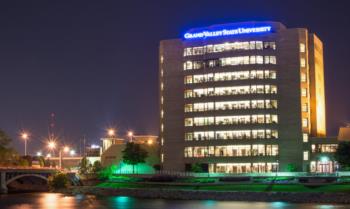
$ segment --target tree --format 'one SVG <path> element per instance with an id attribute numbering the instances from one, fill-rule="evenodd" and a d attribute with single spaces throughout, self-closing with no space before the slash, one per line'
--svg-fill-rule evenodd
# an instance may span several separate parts
<path id="1" fill-rule="evenodd" d="M 57 173 L 50 177 L 49 178 L 49 187 L 54 190 L 57 189 L 62 189 L 67 188 L 69 184 L 69 180 L 67 174 L 61 173 Z"/>
<path id="2" fill-rule="evenodd" d="M 45 158 L 43 156 L 39 156 L 41 157 L 38 157 L 38 159 L 40 167 L 45 167 L 46 165 Z"/>
<path id="3" fill-rule="evenodd" d="M 191 166 L 191 171 L 196 173 L 200 173 L 203 172 L 203 169 L 200 163 L 196 163 Z"/>
<path id="4" fill-rule="evenodd" d="M 338 162 L 341 167 L 341 170 L 350 170 L 350 142 L 346 141 L 345 141 L 338 143 L 338 147 L 334 155 L 335 160 Z"/>
<path id="5" fill-rule="evenodd" d="M 99 173 L 102 169 L 102 165 L 100 161 L 95 161 L 93 164 L 92 168 L 92 172 L 96 174 Z"/>
<path id="6" fill-rule="evenodd" d="M 11 142 L 11 138 L 2 130 L 0 130 L 0 165 L 7 166 L 16 164 L 19 157 L 17 153 L 14 149 L 8 147 L 9 143 Z"/>
<path id="7" fill-rule="evenodd" d="M 148 155 L 147 151 L 142 148 L 141 148 L 140 144 L 136 144 L 132 142 L 128 142 L 126 145 L 125 149 L 122 151 L 123 155 L 123 162 L 125 162 L 127 164 L 132 165 L 133 169 L 132 173 L 134 173 L 134 167 L 139 163 L 144 163 L 146 158 L 148 157 Z"/>
<path id="8" fill-rule="evenodd" d="M 2 130 L 0 130 L 0 147 L 7 147 L 11 141 L 11 138 Z"/>
<path id="9" fill-rule="evenodd" d="M 108 166 L 104 168 L 103 167 L 99 173 L 98 171 L 98 178 L 101 180 L 107 180 L 111 178 L 117 169 L 117 166 L 115 165 L 110 165 L 112 166 Z"/>
<path id="10" fill-rule="evenodd" d="M 91 165 L 90 164 L 86 157 L 83 157 L 79 165 L 79 174 L 84 174 L 82 175 L 89 173 Z"/>

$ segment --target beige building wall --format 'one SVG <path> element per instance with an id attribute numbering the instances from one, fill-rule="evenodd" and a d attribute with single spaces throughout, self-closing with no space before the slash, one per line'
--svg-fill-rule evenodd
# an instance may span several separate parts
<path id="1" fill-rule="evenodd" d="M 122 157 L 122 152 L 125 148 L 126 147 L 126 143 L 120 143 L 116 144 L 113 144 L 110 146 L 102 153 L 101 158 L 101 162 L 103 167 L 109 166 L 112 165 L 118 165 L 123 160 Z M 149 143 L 140 143 L 140 146 L 147 151 L 148 155 L 146 159 L 146 164 L 147 164 L 152 167 L 153 166 L 160 163 L 159 160 L 159 146 L 156 142 L 151 144 Z M 154 139 L 154 136 L 150 138 Z"/>
<path id="2" fill-rule="evenodd" d="M 343 141 L 350 141 L 350 125 L 349 125 L 345 127 L 340 127 L 338 136 L 338 140 Z"/>
<path id="3" fill-rule="evenodd" d="M 323 51 L 323 45 L 319 38 L 314 34 L 309 34 L 309 55 L 310 77 L 310 91 L 311 113 L 311 135 L 320 137 L 322 136 L 326 136 L 326 124 L 325 101 L 325 89 L 324 74 Z"/>

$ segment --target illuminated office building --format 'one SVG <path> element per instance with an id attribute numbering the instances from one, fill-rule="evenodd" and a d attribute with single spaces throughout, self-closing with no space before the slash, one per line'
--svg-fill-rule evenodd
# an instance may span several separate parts
<path id="1" fill-rule="evenodd" d="M 321 138 L 326 136 L 323 55 L 323 46 L 319 38 L 305 28 L 287 28 L 279 22 L 245 22 L 190 29 L 182 38 L 161 41 L 159 53 L 160 111 L 160 125 L 161 159 L 164 170 L 174 170 L 181 171 L 190 170 L 192 165 L 197 163 L 210 172 L 237 173 L 286 171 L 293 167 L 299 171 L 311 169 L 311 146 L 308 138 Z M 315 152 L 320 149 L 314 147 Z"/>

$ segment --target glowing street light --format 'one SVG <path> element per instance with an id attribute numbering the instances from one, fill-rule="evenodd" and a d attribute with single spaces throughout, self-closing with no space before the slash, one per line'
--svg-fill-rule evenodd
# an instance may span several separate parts
<path id="1" fill-rule="evenodd" d="M 65 146 L 63 149 L 64 152 L 67 153 L 71 150 L 70 149 L 68 146 Z"/>
<path id="2" fill-rule="evenodd" d="M 21 132 L 21 137 L 24 141 L 25 145 L 25 156 L 27 156 L 27 142 L 29 138 L 29 137 L 28 133 L 24 132 L 22 134 Z"/>
<path id="3" fill-rule="evenodd" d="M 38 151 L 40 152 L 38 152 L 35 154 L 39 157 L 42 156 L 42 152 Z"/>
<path id="4" fill-rule="evenodd" d="M 56 148 L 56 142 L 52 141 L 49 141 L 47 145 L 50 150 L 52 150 Z"/>
<path id="5" fill-rule="evenodd" d="M 128 132 L 128 136 L 130 139 L 131 142 L 133 139 L 134 134 L 132 133 L 134 132 L 130 131 Z"/>
<path id="6" fill-rule="evenodd" d="M 69 152 L 71 156 L 74 156 L 76 154 L 75 150 L 70 150 L 70 152 Z"/>
<path id="7" fill-rule="evenodd" d="M 113 129 L 108 129 L 108 133 L 107 131 L 108 135 L 108 136 L 112 137 L 115 136 L 115 130 Z"/>

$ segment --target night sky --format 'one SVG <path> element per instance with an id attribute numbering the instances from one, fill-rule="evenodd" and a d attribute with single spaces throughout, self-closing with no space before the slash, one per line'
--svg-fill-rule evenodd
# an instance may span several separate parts
<path id="1" fill-rule="evenodd" d="M 127 130 L 131 129 L 137 134 L 158 134 L 158 45 L 160 40 L 180 37 L 187 30 L 191 28 L 231 22 L 248 21 L 280 21 L 288 27 L 304 27 L 317 34 L 324 44 L 327 118 L 328 135 L 335 136 L 339 127 L 350 120 L 350 64 L 349 60 L 350 14 L 346 1 L 301 1 L 293 0 L 275 1 L 263 0 L 249 1 L 219 0 L 167 1 L 163 0 L 133 1 L 76 1 L 44 1 L 13 0 L 0 2 L 0 128 L 6 131 L 13 139 L 13 146 L 23 153 L 23 143 L 18 136 L 20 129 L 26 129 L 32 134 L 29 144 L 29 150 L 32 154 L 41 148 L 43 141 L 47 135 L 51 112 L 56 114 L 55 131 L 66 143 L 77 144 L 84 134 L 89 142 L 97 142 L 105 133 L 106 128 L 112 126 L 116 127 L 120 135 L 124 135 Z"/>

